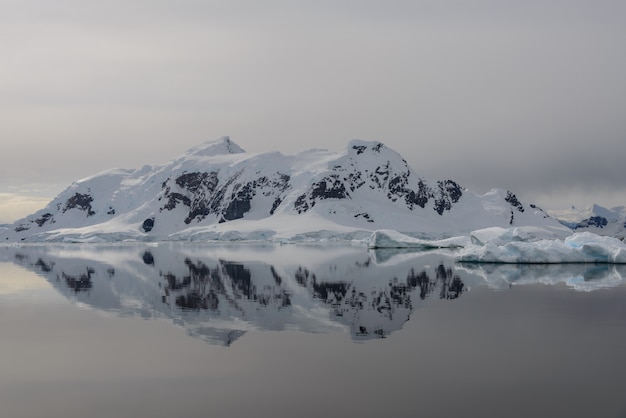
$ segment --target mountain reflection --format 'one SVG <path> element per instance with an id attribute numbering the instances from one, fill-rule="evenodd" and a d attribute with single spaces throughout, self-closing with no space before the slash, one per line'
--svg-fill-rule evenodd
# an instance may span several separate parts
<path id="1" fill-rule="evenodd" d="M 172 246 L 162 245 L 147 247 L 138 245 L 113 247 L 58 246 L 17 248 L 5 251 L 4 256 L 44 277 L 60 292 L 70 299 L 92 308 L 148 318 L 167 318 L 186 329 L 188 334 L 211 343 L 229 345 L 251 330 L 298 330 L 306 332 L 348 332 L 355 341 L 384 338 L 401 329 L 419 304 L 427 300 L 458 300 L 470 287 L 486 284 L 491 287 L 506 288 L 513 284 L 564 282 L 577 289 L 586 290 L 616 285 L 624 276 L 619 266 L 583 266 L 561 265 L 539 266 L 491 265 L 455 265 L 449 254 L 436 252 L 412 254 L 386 252 L 383 256 L 353 247 L 322 248 L 318 247 L 216 247 L 185 245 Z"/>
<path id="2" fill-rule="evenodd" d="M 339 251 L 324 251 L 320 249 L 298 248 L 295 257 L 282 257 L 280 248 L 265 249 L 274 261 L 263 261 L 264 253 L 243 254 L 234 249 L 222 250 L 217 254 L 205 255 L 202 248 L 181 246 L 172 248 L 157 246 L 151 248 L 129 247 L 24 247 L 14 252 L 13 261 L 38 273 L 69 299 L 97 309 L 117 312 L 122 315 L 139 315 L 143 317 L 166 317 L 185 327 L 190 334 L 211 342 L 229 345 L 250 330 L 276 330 L 293 329 L 308 332 L 327 332 L 348 331 L 354 340 L 360 341 L 385 337 L 401 329 L 412 313 L 415 304 L 427 298 L 456 299 L 464 292 L 466 286 L 446 257 L 429 260 L 423 265 L 414 262 L 383 265 L 373 263 L 368 253 L 358 248 L 350 248 Z"/>

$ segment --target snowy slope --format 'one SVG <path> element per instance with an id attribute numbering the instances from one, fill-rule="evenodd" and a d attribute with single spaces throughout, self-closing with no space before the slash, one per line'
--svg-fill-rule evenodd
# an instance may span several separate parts
<path id="1" fill-rule="evenodd" d="M 41 242 L 45 241 L 98 242 L 181 240 L 325 240 L 330 239 L 367 240 L 374 230 L 389 229 L 428 239 L 449 237 L 488 227 L 536 226 L 564 236 L 569 231 L 537 207 L 523 204 L 510 191 L 494 190 L 482 195 L 471 192 L 452 180 L 435 181 L 419 177 L 399 154 L 379 142 L 351 141 L 343 152 L 337 153 L 314 149 L 291 155 L 278 153 L 248 154 L 227 137 L 200 145 L 164 165 L 133 170 L 110 170 L 73 183 L 45 208 L 17 222 L 5 231 L 0 231 L 0 242 Z"/>
<path id="2" fill-rule="evenodd" d="M 591 232 L 599 235 L 612 236 L 623 240 L 626 235 L 626 207 L 619 206 L 608 209 L 599 205 L 595 204 L 588 208 L 580 209 L 573 207 L 567 210 L 550 211 L 550 214 L 561 221 L 565 225 L 577 232 Z"/>

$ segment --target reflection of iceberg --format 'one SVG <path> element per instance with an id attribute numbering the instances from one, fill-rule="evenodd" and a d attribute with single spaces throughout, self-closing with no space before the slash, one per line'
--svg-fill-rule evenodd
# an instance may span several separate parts
<path id="1" fill-rule="evenodd" d="M 416 304 L 426 298 L 457 299 L 467 288 L 466 282 L 453 271 L 450 257 L 434 254 L 382 264 L 374 263 L 362 248 L 354 247 L 256 246 L 228 247 L 162 244 L 158 245 L 132 245 L 108 247 L 90 246 L 59 246 L 14 248 L 4 251 L 8 258 L 42 275 L 67 297 L 83 305 L 124 315 L 136 315 L 146 318 L 166 318 L 185 328 L 189 334 L 209 342 L 229 345 L 250 330 L 277 330 L 294 329 L 306 332 L 325 332 L 348 331 L 356 341 L 385 337 L 401 328 L 409 318 Z"/>
<path id="2" fill-rule="evenodd" d="M 491 288 L 507 288 L 511 285 L 543 284 L 552 285 L 563 283 L 576 290 L 589 291 L 617 286 L 623 283 L 626 276 L 626 265 L 594 264 L 494 264 L 460 263 L 457 268 L 482 277 Z"/>

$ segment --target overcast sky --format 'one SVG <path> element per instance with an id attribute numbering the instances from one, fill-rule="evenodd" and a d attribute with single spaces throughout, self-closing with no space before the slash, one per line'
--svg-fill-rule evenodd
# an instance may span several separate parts
<path id="1" fill-rule="evenodd" d="M 0 0 L 0 222 L 14 221 L 76 180 L 111 167 L 138 168 L 146 164 L 161 164 L 201 142 L 227 135 L 249 152 L 281 151 L 288 154 L 316 146 L 339 152 L 352 139 L 380 140 L 403 155 L 420 176 L 439 179 L 450 178 L 482 194 L 493 187 L 509 188 L 524 201 L 555 209 L 592 204 L 626 205 L 626 2 L 622 0 L 508 0 L 385 0 L 245 1 L 179 0 Z"/>

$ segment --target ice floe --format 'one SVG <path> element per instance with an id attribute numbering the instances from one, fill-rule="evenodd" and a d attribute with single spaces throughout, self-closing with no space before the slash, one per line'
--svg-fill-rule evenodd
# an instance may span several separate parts
<path id="1" fill-rule="evenodd" d="M 425 249 L 448 248 L 456 248 L 463 247 L 470 244 L 470 237 L 461 236 L 437 240 L 430 240 L 415 238 L 393 230 L 378 230 L 373 232 L 369 240 L 368 247 L 373 249 L 384 248 L 392 248 L 399 249 L 408 248 Z"/>
<path id="2" fill-rule="evenodd" d="M 626 244 L 616 238 L 600 236 L 592 233 L 585 232 L 574 234 L 564 239 L 544 239 L 532 242 L 524 241 L 515 241 L 504 243 L 488 242 L 484 245 L 470 245 L 458 251 L 455 257 L 455 261 L 466 262 L 493 263 L 617 263 L 621 264 L 626 263 Z"/>

